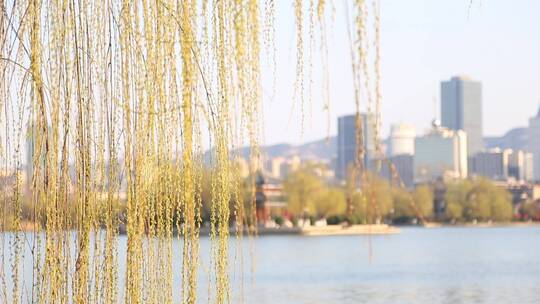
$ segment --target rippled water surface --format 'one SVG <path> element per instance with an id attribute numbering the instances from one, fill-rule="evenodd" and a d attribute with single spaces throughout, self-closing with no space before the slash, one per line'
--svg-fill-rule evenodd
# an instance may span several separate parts
<path id="1" fill-rule="evenodd" d="M 540 303 L 540 227 L 508 227 L 504 228 L 402 228 L 400 234 L 381 236 L 261 236 L 251 241 L 245 237 L 243 241 L 243 264 L 238 249 L 239 242 L 231 237 L 231 277 L 232 303 L 255 303 L 259 304 L 294 303 L 383 303 Z M 199 303 L 208 303 L 208 293 L 212 297 L 212 288 L 208 289 L 208 281 L 214 279 L 208 277 L 210 242 L 209 238 L 201 237 L 201 261 L 199 291 Z M 126 236 L 121 236 L 119 240 L 119 284 L 124 285 Z M 180 286 L 181 260 L 181 243 L 176 239 L 174 246 L 175 286 Z M 27 247 L 24 268 L 26 290 L 30 290 L 31 274 L 31 259 Z M 179 292 L 177 287 L 174 294 L 178 300 Z M 5 267 L 9 262 L 9 258 L 5 257 Z M 8 235 L 4 244 L 8 247 Z M 243 276 L 239 266 L 243 265 Z M 9 270 L 5 277 L 10 278 Z"/>
<path id="2" fill-rule="evenodd" d="M 247 303 L 540 303 L 540 227 L 523 228 L 447 228 L 427 229 L 405 228 L 397 235 L 371 237 L 371 261 L 369 257 L 369 238 L 359 236 L 317 237 L 283 236 L 260 237 L 256 242 L 256 277 L 254 285 L 248 284 Z"/>

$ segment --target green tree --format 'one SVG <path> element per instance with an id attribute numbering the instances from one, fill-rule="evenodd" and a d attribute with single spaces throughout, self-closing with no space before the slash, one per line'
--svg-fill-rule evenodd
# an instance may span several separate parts
<path id="1" fill-rule="evenodd" d="M 414 190 L 412 194 L 412 198 L 415 204 L 417 211 L 421 216 L 426 217 L 430 217 L 433 212 L 433 191 L 429 186 L 425 185 L 420 185 Z M 419 216 L 418 214 L 414 216 Z"/>
<path id="2" fill-rule="evenodd" d="M 311 215 L 315 214 L 315 201 L 317 197 L 325 187 L 321 180 L 314 174 L 310 167 L 303 167 L 289 175 L 284 182 L 284 192 L 287 197 L 288 205 L 288 209 L 293 215 L 300 216 Z"/>
<path id="3" fill-rule="evenodd" d="M 413 208 L 411 208 L 411 194 L 406 190 L 402 188 L 394 188 L 392 192 L 394 209 L 394 218 L 410 218 L 415 217 L 415 214 Z"/>
<path id="4" fill-rule="evenodd" d="M 498 188 L 492 193 L 491 208 L 491 213 L 493 221 L 508 221 L 512 220 L 513 215 L 513 211 L 511 199 L 511 196 L 509 192 L 503 189 Z"/>
<path id="5" fill-rule="evenodd" d="M 465 180 L 455 183 L 449 185 L 446 195 L 447 208 L 446 211 L 448 219 L 459 220 L 463 218 L 468 221 L 477 220 L 484 221 L 488 220 L 503 221 L 511 220 L 513 211 L 510 194 L 506 190 L 496 186 L 492 181 L 483 178 L 472 181 Z"/>
<path id="6" fill-rule="evenodd" d="M 487 188 L 479 185 L 474 187 L 472 191 L 469 194 L 468 199 L 465 206 L 465 218 L 470 221 L 473 220 L 487 220 L 491 218 L 490 195 L 486 192 Z"/>
<path id="7" fill-rule="evenodd" d="M 316 215 L 320 218 L 326 218 L 333 215 L 341 215 L 345 213 L 346 209 L 346 205 L 345 194 L 340 189 L 334 188 L 328 188 L 320 191 L 314 201 L 314 209 Z"/>
<path id="8" fill-rule="evenodd" d="M 368 202 L 366 197 L 363 193 L 358 191 L 353 193 L 351 198 L 353 207 L 353 212 L 350 219 L 351 224 L 364 224 L 368 222 Z"/>
<path id="9" fill-rule="evenodd" d="M 389 216 L 389 215 L 393 209 L 393 201 L 392 192 L 389 184 L 386 180 L 379 177 L 368 175 L 368 181 L 366 187 L 363 188 L 365 197 L 367 201 L 367 212 L 368 218 L 371 214 L 373 220 L 381 219 Z"/>
<path id="10" fill-rule="evenodd" d="M 399 188 L 393 189 L 392 193 L 394 208 L 394 219 L 401 220 L 408 218 L 416 218 L 423 217 L 423 218 L 431 216 L 433 208 L 433 194 L 430 187 L 423 185 L 417 187 L 413 192 L 409 192 L 405 189 Z"/>
<path id="11" fill-rule="evenodd" d="M 461 180 L 461 181 L 449 184 L 445 195 L 446 207 L 446 215 L 448 219 L 458 221 L 462 219 L 465 211 L 464 208 L 467 202 L 467 197 L 469 192 L 472 188 L 472 183 L 468 180 Z"/>
<path id="12" fill-rule="evenodd" d="M 458 221 L 462 219 L 463 217 L 463 205 L 456 201 L 449 201 L 451 202 L 447 202 L 446 209 L 446 214 L 447 218 L 451 220 Z"/>

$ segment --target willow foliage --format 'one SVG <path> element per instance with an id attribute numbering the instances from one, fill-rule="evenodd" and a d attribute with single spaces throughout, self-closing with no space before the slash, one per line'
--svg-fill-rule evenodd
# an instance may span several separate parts
<path id="1" fill-rule="evenodd" d="M 82 0 L 24 0 L 3 2 L 0 23 L 0 80 L 2 182 L 0 212 L 2 216 L 1 237 L 0 301 L 14 303 L 170 303 L 174 302 L 191 303 L 204 298 L 217 303 L 231 302 L 229 235 L 231 215 L 241 230 L 251 215 L 234 186 L 240 183 L 231 151 L 248 139 L 252 160 L 259 160 L 258 144 L 261 131 L 261 48 L 266 49 L 275 72 L 275 0 L 229 0 L 90 1 Z M 201 264 L 199 245 L 203 167 L 202 146 L 208 142 L 212 144 L 212 196 L 210 233 L 212 241 L 209 291 L 207 295 L 198 294 L 199 271 Z M 327 60 L 324 18 L 326 1 L 309 0 L 308 5 L 296 0 L 294 6 L 297 28 L 297 95 L 304 106 L 304 28 L 309 30 L 309 60 L 310 67 L 315 21 L 320 23 L 324 64 Z M 365 31 L 363 4 L 358 6 L 357 34 Z M 365 69 L 363 41 L 356 66 Z M 128 235 L 125 247 L 119 245 L 119 228 Z M 328 79 L 325 75 L 325 102 L 328 110 Z M 182 264 L 174 267 L 173 258 L 182 255 Z M 310 18 L 302 17 L 306 7 Z M 180 284 L 173 278 L 180 272 Z M 250 169 L 253 174 L 258 168 L 254 164 Z M 173 242 L 177 234 L 182 242 Z"/>

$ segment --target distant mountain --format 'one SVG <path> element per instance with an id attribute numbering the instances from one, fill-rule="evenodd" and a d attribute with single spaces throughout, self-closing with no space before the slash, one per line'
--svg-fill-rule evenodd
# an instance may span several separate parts
<path id="1" fill-rule="evenodd" d="M 297 155 L 303 160 L 322 160 L 331 161 L 336 155 L 336 136 L 331 137 L 299 145 L 283 144 L 277 144 L 261 147 L 261 153 L 266 156 L 271 158 L 278 157 L 290 157 Z M 241 149 L 241 155 L 247 158 L 249 155 L 249 147 L 245 147 Z"/>
<path id="2" fill-rule="evenodd" d="M 526 127 L 521 127 L 512 129 L 507 132 L 502 136 L 498 137 L 490 136 L 492 137 L 484 137 L 484 144 L 487 149 L 496 148 L 507 149 L 511 149 L 518 150 L 527 148 L 528 132 Z"/>
<path id="3" fill-rule="evenodd" d="M 300 159 L 305 160 L 332 161 L 332 159 L 336 157 L 336 136 L 325 138 L 320 140 L 314 141 L 299 145 L 293 145 L 284 143 L 265 146 L 260 147 L 261 154 L 267 157 L 273 158 L 278 157 L 283 157 L 288 158 L 297 155 Z M 244 158 L 249 158 L 250 148 L 248 147 L 244 147 L 237 150 L 237 153 Z M 210 151 L 206 151 L 204 154 L 204 159 L 206 163 L 209 163 L 212 157 Z"/>
<path id="4" fill-rule="evenodd" d="M 265 146 L 260 147 L 261 153 L 266 157 L 274 158 L 277 157 L 283 157 L 288 158 L 297 155 L 303 160 L 314 160 L 331 162 L 337 155 L 337 136 L 322 139 L 299 145 L 294 145 L 283 143 Z M 526 150 L 528 138 L 527 127 L 515 128 L 510 130 L 502 136 L 490 136 L 484 137 L 484 144 L 487 149 L 495 148 L 520 150 Z M 249 158 L 249 147 L 243 147 L 236 151 L 244 158 Z M 205 160 L 210 161 L 210 151 L 205 152 Z M 387 140 L 382 140 L 383 147 L 387 144 Z"/>

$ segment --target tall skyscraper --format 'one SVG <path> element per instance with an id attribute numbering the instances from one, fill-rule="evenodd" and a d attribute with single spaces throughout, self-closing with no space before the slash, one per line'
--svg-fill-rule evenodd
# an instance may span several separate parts
<path id="1" fill-rule="evenodd" d="M 468 155 L 471 156 L 483 150 L 482 112 L 482 87 L 480 82 L 472 80 L 466 77 L 459 76 L 453 77 L 448 81 L 441 82 L 441 118 L 442 126 L 454 130 L 462 130 L 466 132 L 467 136 L 467 145 Z"/>
<path id="2" fill-rule="evenodd" d="M 528 149 L 533 155 L 533 164 L 534 162 L 533 171 L 533 176 L 536 181 L 540 181 L 540 106 L 537 113 L 535 117 L 530 118 L 529 122 L 528 133 Z"/>
<path id="3" fill-rule="evenodd" d="M 346 179 L 347 169 L 350 165 L 355 163 L 356 155 L 356 114 L 351 115 L 338 117 L 337 157 L 336 170 L 336 177 L 339 179 Z M 374 116 L 363 113 L 360 116 L 362 123 L 364 150 L 364 166 L 367 168 L 369 161 L 373 156 L 375 149 L 374 136 L 373 138 Z"/>

